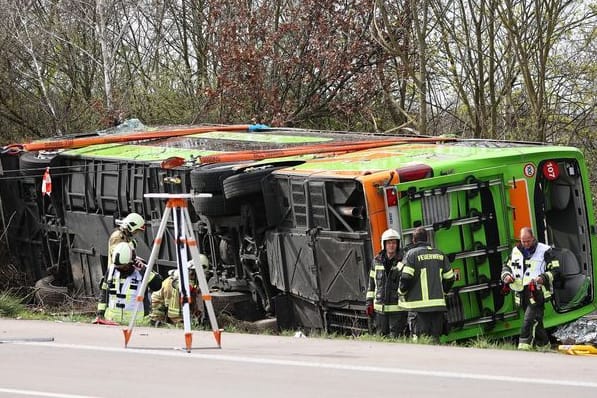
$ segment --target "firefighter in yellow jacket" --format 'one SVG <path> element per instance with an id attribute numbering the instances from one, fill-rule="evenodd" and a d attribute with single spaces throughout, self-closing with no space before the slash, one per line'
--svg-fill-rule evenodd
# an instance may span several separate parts
<path id="1" fill-rule="evenodd" d="M 167 278 L 163 282 L 160 290 L 154 292 L 151 297 L 152 310 L 150 316 L 151 325 L 160 326 L 167 323 L 177 324 L 183 321 L 180 288 L 180 279 L 177 270 L 171 270 Z M 192 262 L 190 262 L 189 269 L 189 277 L 190 307 L 190 313 L 200 320 L 203 313 L 203 302 L 198 285 L 196 271 Z M 199 257 L 199 263 L 205 269 L 208 265 L 208 260 L 206 256 L 202 254 Z"/>
<path id="2" fill-rule="evenodd" d="M 132 237 L 136 234 L 145 230 L 145 222 L 142 216 L 137 213 L 131 213 L 121 220 L 119 225 L 111 234 L 108 241 L 108 271 L 113 270 L 113 260 L 112 260 L 114 249 L 119 243 L 123 242 L 132 243 L 135 250 L 136 246 L 136 240 Z"/>
<path id="3" fill-rule="evenodd" d="M 131 319 L 137 304 L 136 298 L 141 287 L 146 270 L 145 264 L 136 257 L 134 249 L 130 243 L 120 242 L 113 249 L 112 257 L 113 269 L 108 271 L 102 280 L 100 286 L 100 297 L 97 308 L 97 317 L 94 323 L 102 324 L 115 322 L 120 323 L 128 323 Z M 137 313 L 137 321 L 149 314 L 150 305 L 148 292 L 157 290 L 161 287 L 162 279 L 158 274 L 152 272 L 149 276 L 148 289 L 145 293 L 141 308 Z"/>

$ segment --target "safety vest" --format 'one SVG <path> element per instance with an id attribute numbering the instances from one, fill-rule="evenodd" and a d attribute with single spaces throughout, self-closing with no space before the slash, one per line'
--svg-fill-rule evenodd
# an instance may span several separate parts
<path id="1" fill-rule="evenodd" d="M 454 279 L 454 273 L 445 255 L 439 250 L 433 248 L 425 244 L 421 243 L 408 251 L 403 261 L 404 265 L 402 269 L 401 286 L 411 285 L 406 291 L 398 291 L 404 296 L 400 303 L 401 307 L 417 312 L 446 311 L 446 304 L 444 296 L 444 285 L 446 285 L 446 291 L 450 288 Z"/>
<path id="2" fill-rule="evenodd" d="M 545 255 L 551 248 L 547 245 L 539 242 L 531 256 L 525 260 L 521 247 L 517 246 L 513 248 L 511 256 L 507 264 L 502 271 L 502 280 L 506 274 L 511 274 L 515 281 L 510 284 L 510 288 L 516 292 L 520 292 L 533 280 L 539 276 L 547 277 L 547 284 L 548 288 L 544 285 L 541 286 L 544 298 L 549 298 L 552 294 L 551 292 L 553 284 L 554 275 L 552 270 L 559 268 L 559 261 L 553 258 L 548 265 L 545 259 Z"/>
<path id="3" fill-rule="evenodd" d="M 107 281 L 108 297 L 108 301 L 104 316 L 106 319 L 122 323 L 129 322 L 137 304 L 136 297 L 138 292 L 141 287 L 143 276 L 138 270 L 134 270 L 131 274 L 121 279 L 119 270 L 114 270 L 112 281 Z M 140 302 L 140 307 L 136 317 L 137 322 L 144 317 L 144 303 Z"/>
<path id="4" fill-rule="evenodd" d="M 367 301 L 373 301 L 375 311 L 382 313 L 404 311 L 399 305 L 398 287 L 402 264 L 398 260 L 398 256 L 388 260 L 383 250 L 379 255 L 374 258 L 371 270 L 369 276 L 369 288 L 367 294 Z M 387 272 L 384 262 L 389 262 L 389 269 Z"/>

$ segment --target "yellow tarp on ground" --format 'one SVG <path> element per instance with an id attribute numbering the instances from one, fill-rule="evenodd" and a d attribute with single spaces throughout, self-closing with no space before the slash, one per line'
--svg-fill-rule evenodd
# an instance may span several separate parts
<path id="1" fill-rule="evenodd" d="M 590 345 L 559 345 L 558 350 L 559 352 L 571 355 L 597 355 L 597 347 Z"/>

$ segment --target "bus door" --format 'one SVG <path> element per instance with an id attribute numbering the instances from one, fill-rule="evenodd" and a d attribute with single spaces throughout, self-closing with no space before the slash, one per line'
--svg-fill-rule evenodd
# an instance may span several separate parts
<path id="1" fill-rule="evenodd" d="M 401 183 L 386 188 L 386 197 L 397 197 L 396 207 L 387 206 L 388 225 L 400 232 L 406 245 L 412 241 L 412 235 L 416 227 L 424 227 L 429 233 L 430 243 L 448 255 L 456 276 L 454 287 L 447 296 L 448 308 L 448 320 L 452 327 L 457 329 L 474 325 L 482 325 L 486 328 L 494 327 L 496 320 L 517 316 L 517 312 L 503 313 L 504 297 L 501 293 L 500 275 L 503 262 L 507 259 L 509 250 L 508 239 L 511 227 L 508 221 L 508 211 L 504 178 L 500 168 L 491 168 L 472 172 L 442 176 Z"/>
<path id="2" fill-rule="evenodd" d="M 561 279 L 555 286 L 554 293 L 554 306 L 558 312 L 567 312 L 592 302 L 593 298 L 592 290 L 593 271 L 592 250 L 587 202 L 589 198 L 583 186 L 579 164 L 575 159 L 550 159 L 538 163 L 537 168 L 534 200 L 535 204 L 536 234 L 539 241 L 549 244 L 560 263 Z"/>

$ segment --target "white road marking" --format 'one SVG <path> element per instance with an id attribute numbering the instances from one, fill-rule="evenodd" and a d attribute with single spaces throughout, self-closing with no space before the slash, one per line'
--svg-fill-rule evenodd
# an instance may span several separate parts
<path id="1" fill-rule="evenodd" d="M 0 394 L 5 393 L 15 395 L 20 395 L 33 396 L 55 398 L 93 398 L 95 397 L 84 395 L 77 395 L 57 393 L 53 393 L 38 391 L 15 389 L 0 388 Z"/>
<path id="2" fill-rule="evenodd" d="M 170 351 L 159 351 L 136 348 L 126 348 L 104 347 L 85 345 L 46 343 L 24 342 L 19 344 L 54 348 L 111 352 L 153 356 L 176 357 L 186 356 L 190 359 L 211 360 L 268 365 L 277 365 L 293 367 L 328 369 L 363 372 L 410 375 L 428 377 L 502 382 L 528 384 L 573 387 L 581 387 L 597 389 L 597 382 L 552 379 L 528 378 L 504 375 L 496 375 L 426 370 L 421 370 L 391 367 L 383 367 L 360 365 L 347 365 L 335 363 L 327 363 L 252 357 L 229 355 L 221 355 L 198 353 L 194 351 L 189 353 L 174 349 Z"/>

